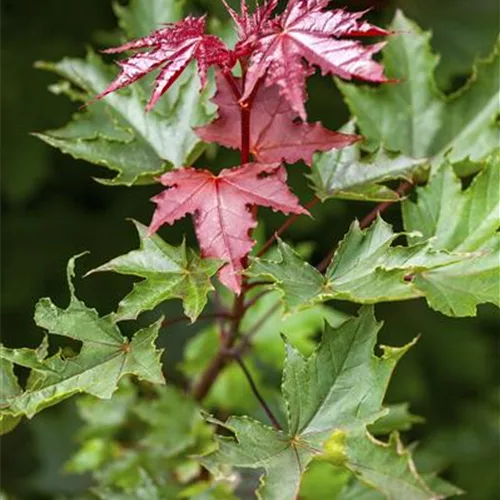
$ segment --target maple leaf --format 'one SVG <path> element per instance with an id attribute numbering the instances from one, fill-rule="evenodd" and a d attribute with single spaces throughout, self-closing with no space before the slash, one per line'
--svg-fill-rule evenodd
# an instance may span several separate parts
<path id="1" fill-rule="evenodd" d="M 298 116 L 284 97 L 280 95 L 278 86 L 274 85 L 269 87 L 260 86 L 253 101 L 252 106 L 250 137 L 250 150 L 257 160 L 265 163 L 278 162 L 284 160 L 290 163 L 294 163 L 302 159 L 311 166 L 313 154 L 317 151 L 328 151 L 349 146 L 358 140 L 359 136 L 340 133 L 328 130 L 318 122 L 313 124 L 300 122 L 296 122 Z M 241 148 L 241 106 L 222 72 L 218 71 L 216 75 L 217 92 L 212 101 L 219 106 L 219 117 L 209 125 L 196 128 L 197 135 L 206 142 L 216 142 L 224 146 L 237 149 Z M 242 86 L 241 79 L 234 79 L 241 90 Z"/>
<path id="2" fill-rule="evenodd" d="M 248 208 L 252 206 L 264 206 L 287 213 L 308 214 L 307 210 L 300 206 L 298 200 L 289 190 L 286 184 L 286 171 L 279 163 L 267 164 L 249 163 L 239 167 L 222 170 L 218 176 L 206 170 L 197 170 L 193 168 L 183 168 L 167 173 L 160 178 L 161 183 L 169 188 L 151 200 L 158 204 L 149 229 L 150 234 L 154 233 L 164 224 L 171 224 L 188 214 L 192 214 L 203 257 L 221 259 L 228 263 L 219 272 L 220 281 L 238 294 L 241 289 L 241 272 L 243 268 L 243 259 L 248 255 L 254 243 L 250 236 L 250 231 L 256 227 L 257 221 Z"/>
<path id="3" fill-rule="evenodd" d="M 202 88 L 206 85 L 208 67 L 216 65 L 228 70 L 234 65 L 235 59 L 232 53 L 218 37 L 204 34 L 206 22 L 204 17 L 200 18 L 189 16 L 183 20 L 169 25 L 164 28 L 155 31 L 149 35 L 126 43 L 118 47 L 105 50 L 105 53 L 118 53 L 130 50 L 151 49 L 148 51 L 140 52 L 118 63 L 122 71 L 104 91 L 97 95 L 96 99 L 100 99 L 117 90 L 129 85 L 151 72 L 163 66 L 156 79 L 156 83 L 150 99 L 145 110 L 151 110 L 160 98 L 172 85 L 192 60 L 197 60 Z"/>
<path id="4" fill-rule="evenodd" d="M 241 0 L 240 5 L 240 15 L 227 4 L 226 0 L 221 0 L 236 25 L 239 40 L 236 45 L 234 50 L 237 57 L 247 56 L 251 53 L 254 45 L 260 35 L 271 20 L 271 16 L 278 3 L 278 0 L 266 0 L 263 5 L 257 6 L 252 14 L 250 14 L 245 0 Z"/>
<path id="5" fill-rule="evenodd" d="M 282 94 L 303 119 L 307 118 L 304 103 L 306 95 L 305 80 L 312 70 L 311 65 L 319 66 L 324 74 L 330 73 L 349 80 L 354 77 L 360 79 L 375 82 L 386 82 L 382 66 L 372 59 L 372 55 L 382 49 L 385 43 L 378 43 L 367 46 L 362 45 L 359 41 L 351 40 L 350 37 L 379 36 L 389 35 L 387 31 L 360 20 L 364 12 L 353 13 L 340 9 L 329 11 L 325 10 L 331 0 L 291 0 L 283 13 L 265 25 L 255 45 L 250 61 L 243 100 L 247 100 L 253 93 L 258 82 L 264 77 L 266 86 L 277 84 Z"/>

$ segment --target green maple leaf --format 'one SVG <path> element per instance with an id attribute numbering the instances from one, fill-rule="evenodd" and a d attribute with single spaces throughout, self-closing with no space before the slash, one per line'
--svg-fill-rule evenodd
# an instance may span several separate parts
<path id="1" fill-rule="evenodd" d="M 209 437 L 210 431 L 200 413 L 200 409 L 197 403 L 177 389 L 172 387 L 162 387 L 157 389 L 158 398 L 154 400 L 141 401 L 137 404 L 134 410 L 138 417 L 149 426 L 151 430 L 141 442 L 144 446 L 160 449 L 163 457 L 170 457 L 178 455 L 196 444 L 203 432 Z"/>
<path id="2" fill-rule="evenodd" d="M 312 172 L 309 177 L 313 184 L 313 188 L 317 197 L 322 201 L 332 198 L 367 201 L 396 201 L 401 198 L 396 192 L 383 184 L 385 181 L 396 179 L 412 179 L 413 174 L 424 167 L 425 161 L 404 156 L 381 149 L 368 157 L 362 158 L 360 145 L 357 143 L 348 147 L 315 154 L 313 161 Z M 352 135 L 355 131 L 354 121 L 344 127 L 341 131 Z"/>
<path id="3" fill-rule="evenodd" d="M 193 250 L 186 248 L 185 243 L 178 247 L 170 246 L 157 235 L 148 236 L 148 228 L 133 220 L 139 235 L 141 248 L 116 258 L 90 272 L 110 271 L 145 278 L 140 282 L 135 284 L 133 290 L 120 303 L 114 318 L 118 321 L 129 319 L 135 319 L 141 312 L 151 310 L 164 301 L 174 297 L 182 299 L 186 315 L 194 322 L 204 308 L 207 302 L 207 295 L 213 288 L 209 278 L 217 272 L 221 265 L 219 261 L 201 259 Z"/>
<path id="4" fill-rule="evenodd" d="M 56 94 L 64 94 L 74 101 L 87 104 L 85 111 L 77 113 L 66 127 L 34 134 L 47 143 L 76 158 L 105 167 L 117 173 L 114 178 L 99 178 L 99 182 L 109 185 L 134 185 L 154 182 L 155 177 L 171 169 L 192 164 L 206 148 L 191 128 L 206 123 L 211 116 L 207 110 L 209 89 L 200 93 L 199 80 L 195 71 L 187 71 L 152 111 L 146 113 L 144 109 L 147 101 L 148 79 L 119 92 L 108 96 L 102 101 L 93 102 L 94 97 L 107 87 L 116 74 L 115 68 L 105 65 L 100 57 L 90 51 L 85 60 L 66 58 L 57 63 L 37 62 L 37 67 L 53 72 L 64 78 L 63 82 L 51 86 L 50 90 Z M 172 1 L 154 0 L 146 2 L 135 0 L 125 7 L 115 3 L 114 7 L 121 27 L 129 38 L 140 37 L 160 27 L 161 23 L 177 21 L 182 15 L 183 2 L 178 0 Z"/>
<path id="5" fill-rule="evenodd" d="M 396 0 L 395 4 L 411 18 L 430 29 L 433 34 L 432 41 L 434 46 L 441 55 L 437 73 L 439 81 L 446 85 L 455 77 L 470 73 L 470 68 L 478 54 L 488 54 L 498 35 L 498 26 L 490 20 L 498 18 L 500 11 L 498 2 L 494 0 L 481 0 L 480 8 L 471 10 L 470 0 L 453 0 L 452 4 L 430 0 Z"/>
<path id="6" fill-rule="evenodd" d="M 219 437 L 217 450 L 203 459 L 205 464 L 217 477 L 227 465 L 248 468 L 265 468 L 265 475 L 258 493 L 261 499 L 286 500 L 296 497 L 303 473 L 314 458 L 321 458 L 351 471 L 366 483 L 386 494 L 387 498 L 404 498 L 408 500 L 437 498 L 417 474 L 407 453 L 376 441 L 366 432 L 366 427 L 384 413 L 382 403 L 391 374 L 396 364 L 412 344 L 399 348 L 383 347 L 383 357 L 373 355 L 377 334 L 381 326 L 377 323 L 370 308 L 364 308 L 358 317 L 349 320 L 336 330 L 327 328 L 317 351 L 306 359 L 293 347 L 287 343 L 287 357 L 283 374 L 282 391 L 287 411 L 287 430 L 276 430 L 248 417 L 232 417 L 223 425 L 234 433 L 234 438 Z M 397 491 L 401 496 L 393 496 Z"/>
<path id="7" fill-rule="evenodd" d="M 4 414 L 16 416 L 25 415 L 30 418 L 43 409 L 77 393 L 84 392 L 102 398 L 110 398 L 116 389 L 120 380 L 124 375 L 133 374 L 143 380 L 156 384 L 164 383 L 160 360 L 162 351 L 156 349 L 154 345 L 162 320 L 135 333 L 130 341 L 122 335 L 109 316 L 101 319 L 94 309 L 90 309 L 76 297 L 73 284 L 75 257 L 69 261 L 67 272 L 71 299 L 67 309 L 59 309 L 49 298 L 40 299 L 35 310 L 35 322 L 51 334 L 70 338 L 82 343 L 78 354 L 72 357 L 64 357 L 61 352 L 48 356 L 45 342 L 38 351 L 30 355 L 26 349 L 21 350 L 4 348 L 0 351 L 0 358 L 32 369 L 27 384 L 23 392 L 5 398 L 1 409 Z"/>
<path id="8" fill-rule="evenodd" d="M 8 404 L 9 399 L 17 397 L 22 391 L 14 371 L 13 363 L 6 359 L 0 358 L 0 408 L 1 408 Z M 19 422 L 21 418 L 20 416 L 13 416 L 0 412 L 0 435 L 2 435 L 9 432 L 15 428 Z"/>
<path id="9" fill-rule="evenodd" d="M 399 34 L 391 36 L 383 54 L 383 64 L 392 78 L 399 79 L 398 83 L 382 85 L 377 88 L 370 88 L 337 81 L 338 85 L 362 133 L 366 138 L 365 146 L 371 150 L 381 145 L 414 158 L 434 158 L 434 164 L 438 165 L 446 153 L 453 164 L 468 159 L 474 162 L 483 159 L 498 146 L 499 125 L 495 118 L 499 112 L 500 93 L 499 54 L 498 49 L 486 60 L 482 61 L 475 67 L 473 76 L 463 88 L 449 98 L 442 95 L 437 89 L 433 74 L 439 58 L 432 53 L 429 42 L 430 35 L 424 32 L 415 24 L 398 11 L 390 29 Z"/>
<path id="10" fill-rule="evenodd" d="M 66 58 L 57 63 L 38 62 L 37 67 L 56 73 L 65 80 L 49 88 L 54 94 L 64 94 L 74 101 L 88 104 L 85 110 L 74 115 L 73 120 L 64 127 L 34 134 L 45 142 L 76 158 L 108 168 L 117 173 L 114 178 L 96 179 L 102 183 L 109 185 L 134 185 L 154 182 L 155 177 L 173 168 L 192 164 L 206 148 L 191 128 L 206 123 L 210 116 L 206 109 L 209 91 L 199 92 L 199 81 L 195 71 L 188 71 L 151 112 L 146 113 L 144 109 L 147 101 L 148 83 L 147 79 L 127 89 L 106 97 L 103 101 L 92 102 L 96 95 L 107 87 L 117 73 L 115 69 L 103 63 L 101 58 L 90 50 L 86 59 Z M 114 8 L 118 16 L 120 25 L 128 37 L 135 38 L 158 28 L 162 22 L 173 22 L 182 15 L 182 1 L 166 2 L 155 0 L 150 2 L 133 1 L 126 7 L 116 4 Z"/>
<path id="11" fill-rule="evenodd" d="M 84 112 L 76 114 L 69 124 L 62 128 L 35 134 L 39 138 L 76 158 L 103 166 L 118 173 L 113 179 L 97 179 L 102 183 L 110 185 L 127 185 L 151 183 L 155 177 L 172 168 L 191 164 L 202 152 L 204 147 L 193 131 L 191 127 L 204 123 L 209 116 L 205 109 L 206 92 L 200 93 L 198 78 L 191 70 L 179 82 L 178 89 L 155 110 L 145 113 L 145 93 L 141 86 L 135 85 L 126 90 L 108 96 L 103 100 L 89 104 Z M 85 60 L 66 58 L 57 63 L 40 62 L 36 66 L 56 73 L 66 79 L 66 83 L 51 87 L 54 92 L 66 94 L 74 100 L 87 103 L 108 85 L 114 75 L 113 70 L 104 64 L 96 54 L 89 52 Z M 174 95 L 176 100 L 171 102 Z"/>
<path id="12" fill-rule="evenodd" d="M 292 309 L 312 303 L 333 299 L 362 303 L 375 303 L 388 301 L 407 300 L 425 295 L 409 277 L 430 269 L 435 269 L 473 258 L 476 254 L 468 252 L 453 253 L 434 249 L 431 243 L 426 241 L 408 247 L 391 245 L 401 234 L 393 231 L 391 226 L 379 218 L 367 229 L 363 231 L 355 221 L 339 246 L 324 275 L 306 262 L 282 241 L 277 242 L 281 260 L 254 259 L 248 272 L 250 276 L 268 279 L 274 283 L 270 285 L 281 293 L 286 307 Z"/>
<path id="13" fill-rule="evenodd" d="M 426 271 L 415 276 L 414 281 L 415 285 L 424 292 L 431 307 L 446 314 L 456 316 L 472 316 L 476 314 L 477 305 L 489 302 L 500 306 L 500 236 L 498 232 L 500 225 L 500 197 L 498 188 L 500 184 L 500 153 L 498 150 L 488 158 L 483 169 L 474 179 L 471 185 L 465 191 L 449 164 L 444 164 L 432 178 L 427 186 L 417 190 L 419 200 L 415 203 L 407 200 L 403 205 L 403 216 L 406 229 L 412 231 L 417 228 L 423 235 L 412 239 L 416 241 L 432 238 L 434 248 L 457 252 L 475 252 L 479 256 L 469 261 L 459 262 L 441 269 Z"/>

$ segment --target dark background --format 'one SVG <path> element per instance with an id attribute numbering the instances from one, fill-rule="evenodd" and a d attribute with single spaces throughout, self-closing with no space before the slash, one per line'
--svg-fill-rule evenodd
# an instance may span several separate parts
<path id="1" fill-rule="evenodd" d="M 102 46 L 105 33 L 117 29 L 109 0 L 3 0 L 2 5 L 2 90 L 1 165 L 2 248 L 1 285 L 2 342 L 12 347 L 37 346 L 41 333 L 32 320 L 34 306 L 39 297 L 50 296 L 57 303 L 66 304 L 65 266 L 69 257 L 88 249 L 92 253 L 79 264 L 86 270 L 137 246 L 132 226 L 124 220 L 129 216 L 147 224 L 154 209 L 148 198 L 159 190 L 156 186 L 129 188 L 100 186 L 90 177 L 102 174 L 102 169 L 64 155 L 30 136 L 29 132 L 62 126 L 76 109 L 66 98 L 53 96 L 45 88 L 56 80 L 54 76 L 32 68 L 35 60 L 58 60 L 65 56 L 84 56 L 85 45 Z M 496 335 L 497 311 L 481 305 L 477 319 L 450 319 L 428 309 L 423 301 L 376 306 L 378 317 L 387 321 L 380 342 L 402 345 L 421 332 L 421 341 L 401 363 L 388 395 L 391 402 L 410 401 L 413 412 L 427 417 L 426 423 L 415 428 L 408 437 L 420 441 L 418 457 L 425 467 L 444 470 L 444 476 L 468 491 L 468 500 L 491 500 L 499 497 L 497 408 L 499 403 Z M 434 30 L 433 47 L 443 55 L 436 77 L 443 90 L 450 91 L 464 83 L 475 57 L 489 53 L 497 35 L 499 14 L 497 0 L 405 0 L 381 2 L 353 0 L 347 4 L 354 9 L 374 7 L 372 14 L 381 24 L 389 21 L 396 5 L 426 29 Z M 2 489 L 16 498 L 49 498 L 78 491 L 86 482 L 60 473 L 60 468 L 76 446 L 73 436 L 80 425 L 71 402 L 46 411 L 2 439 Z M 286 236 L 294 241 L 313 241 L 317 246 L 313 257 L 317 262 L 346 231 L 353 217 L 365 215 L 372 207 L 366 203 L 330 202 L 314 210 L 315 221 L 299 221 Z M 310 116 L 335 129 L 347 121 L 347 111 L 331 80 L 314 77 L 310 85 Z M 80 297 L 103 313 L 110 312 L 130 287 L 128 278 L 106 275 L 77 281 Z M 292 174 L 292 185 L 305 203 L 312 197 L 303 176 L 305 168 L 298 167 Z M 217 1 L 190 1 L 191 11 L 224 15 Z M 179 240 L 183 231 L 192 232 L 188 221 L 164 233 L 170 242 Z M 270 233 L 284 219 L 265 211 L 265 228 Z M 217 160 L 225 165 L 234 163 L 230 153 L 222 153 Z M 398 210 L 388 211 L 388 220 L 399 225 Z M 177 352 L 169 339 L 170 352 Z"/>

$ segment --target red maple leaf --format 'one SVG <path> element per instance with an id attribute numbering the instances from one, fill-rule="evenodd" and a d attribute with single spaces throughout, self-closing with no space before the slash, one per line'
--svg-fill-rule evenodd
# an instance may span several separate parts
<path id="1" fill-rule="evenodd" d="M 259 162 L 268 163 L 285 161 L 291 164 L 303 159 L 310 166 L 314 152 L 346 147 L 359 140 L 359 136 L 343 134 L 326 129 L 319 123 L 310 124 L 297 121 L 298 116 L 284 97 L 280 95 L 278 86 L 274 85 L 270 87 L 259 86 L 252 102 L 250 136 L 250 151 Z M 241 148 L 241 106 L 224 76 L 219 70 L 216 74 L 217 92 L 212 101 L 219 107 L 217 119 L 209 125 L 196 128 L 196 132 L 200 138 L 206 142 L 216 142 L 224 146 L 237 149 Z M 241 90 L 241 79 L 234 79 Z"/>
<path id="2" fill-rule="evenodd" d="M 130 50 L 147 49 L 151 50 L 140 52 L 118 63 L 121 68 L 121 72 L 109 86 L 95 98 L 99 99 L 110 93 L 127 86 L 151 72 L 163 66 L 157 78 L 151 98 L 146 108 L 150 110 L 162 95 L 167 91 L 189 64 L 191 60 L 197 60 L 202 87 L 206 85 L 206 76 L 208 68 L 214 64 L 229 71 L 234 65 L 235 59 L 233 54 L 218 37 L 205 34 L 205 18 L 195 18 L 190 16 L 183 20 L 160 29 L 145 37 L 137 39 L 115 48 L 105 50 L 106 53 L 117 53 Z"/>
<path id="3" fill-rule="evenodd" d="M 255 45 L 250 61 L 243 100 L 248 99 L 254 91 L 258 82 L 264 77 L 266 86 L 278 85 L 281 93 L 290 103 L 293 109 L 305 120 L 306 114 L 304 103 L 306 96 L 305 81 L 311 70 L 310 65 L 320 66 L 323 74 L 331 73 L 345 79 L 357 78 L 375 82 L 387 81 L 383 73 L 383 67 L 372 59 L 372 55 L 382 49 L 384 42 L 366 46 L 350 37 L 389 35 L 387 31 L 360 20 L 364 12 L 352 13 L 341 9 L 325 10 L 331 0 L 290 0 L 284 12 L 270 23 L 266 24 Z"/>
<path id="4" fill-rule="evenodd" d="M 250 163 L 236 168 L 223 170 L 216 176 L 209 171 L 190 168 L 182 168 L 163 175 L 160 180 L 168 189 L 152 199 L 158 205 L 149 229 L 151 234 L 155 232 L 164 224 L 171 224 L 188 214 L 193 214 L 197 236 L 204 257 L 224 260 L 228 263 L 219 272 L 220 281 L 238 294 L 241 290 L 241 272 L 244 267 L 244 260 L 255 243 L 249 235 L 258 223 L 249 208 L 253 206 L 264 206 L 287 213 L 308 214 L 307 210 L 300 206 L 298 199 L 290 192 L 286 183 L 286 170 L 279 164 L 260 164 Z"/>
<path id="5" fill-rule="evenodd" d="M 240 15 L 227 4 L 226 0 L 222 0 L 223 3 L 233 20 L 236 26 L 239 39 L 235 47 L 235 54 L 239 57 L 247 56 L 251 53 L 253 45 L 256 41 L 259 35 L 264 31 L 271 20 L 271 16 L 278 3 L 278 0 L 265 0 L 261 6 L 257 5 L 253 13 L 250 13 L 245 0 L 240 0 Z"/>

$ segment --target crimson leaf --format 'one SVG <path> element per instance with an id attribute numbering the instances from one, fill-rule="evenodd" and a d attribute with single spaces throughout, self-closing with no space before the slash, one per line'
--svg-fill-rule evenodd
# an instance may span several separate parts
<path id="1" fill-rule="evenodd" d="M 381 65 L 372 60 L 372 56 L 383 47 L 385 43 L 379 43 L 367 46 L 349 38 L 356 37 L 389 35 L 387 31 L 360 20 L 362 12 L 354 13 L 339 9 L 329 11 L 325 10 L 331 0 L 291 0 L 283 13 L 265 26 L 256 43 L 251 58 L 243 100 L 249 99 L 261 78 L 265 77 L 265 86 L 278 85 L 282 94 L 290 103 L 295 111 L 305 120 L 306 114 L 304 105 L 305 97 L 305 81 L 311 70 L 310 64 L 319 66 L 324 74 L 330 73 L 349 80 L 353 77 L 368 81 L 379 82 L 386 81 Z"/>
<path id="2" fill-rule="evenodd" d="M 220 259 L 227 262 L 218 275 L 224 284 L 237 293 L 241 290 L 241 272 L 243 268 L 243 259 L 248 255 L 254 243 L 248 233 L 257 226 L 257 220 L 248 207 L 255 206 L 264 206 L 287 213 L 308 214 L 307 210 L 300 206 L 298 200 L 289 190 L 286 184 L 286 171 L 279 163 L 267 164 L 249 163 L 240 167 L 224 170 L 217 176 L 208 171 L 185 168 L 167 173 L 160 178 L 162 184 L 169 188 L 153 199 L 158 205 L 149 229 L 149 233 L 154 233 L 164 224 L 171 224 L 188 214 L 193 214 L 198 238 L 203 257 Z"/>
<path id="3" fill-rule="evenodd" d="M 233 67 L 235 61 L 232 54 L 218 37 L 204 34 L 206 22 L 204 17 L 196 18 L 189 16 L 183 20 L 155 31 L 149 35 L 105 51 L 107 53 L 115 53 L 146 48 L 151 50 L 138 53 L 118 63 L 122 70 L 113 82 L 102 92 L 96 97 L 99 99 L 138 80 L 152 71 L 163 66 L 156 79 L 156 83 L 151 97 L 146 109 L 151 110 L 160 98 L 172 85 L 192 60 L 197 60 L 202 87 L 206 85 L 206 76 L 208 68 L 214 64 L 227 70 Z"/>
<path id="4" fill-rule="evenodd" d="M 252 103 L 250 141 L 250 149 L 255 158 L 261 162 L 278 162 L 284 160 L 289 163 L 294 163 L 302 159 L 311 166 L 313 154 L 317 151 L 328 151 L 334 148 L 338 149 L 349 146 L 358 140 L 358 136 L 339 133 L 324 128 L 319 122 L 312 124 L 294 121 L 299 117 L 284 97 L 280 95 L 278 86 L 274 85 L 270 87 L 259 86 Z M 222 72 L 218 71 L 216 75 L 217 93 L 212 101 L 219 106 L 219 116 L 213 123 L 196 129 L 198 136 L 206 142 L 216 142 L 224 146 L 237 149 L 241 148 L 241 106 Z M 237 79 L 236 83 L 241 90 L 241 79 Z"/>

